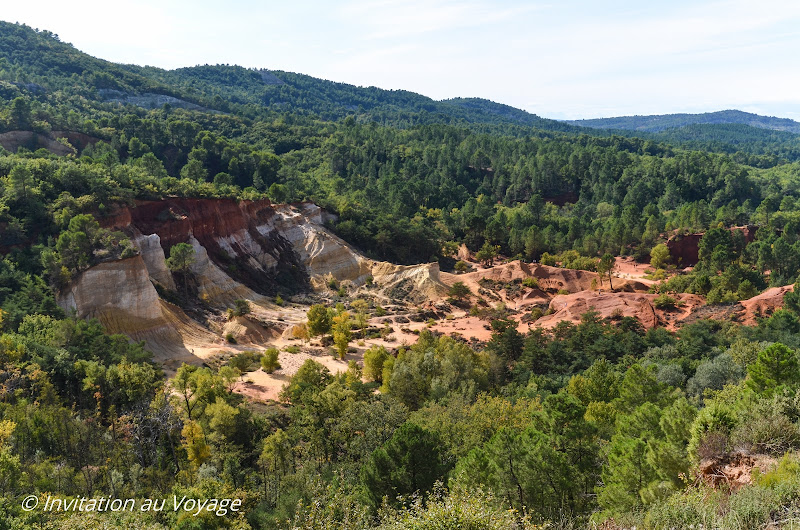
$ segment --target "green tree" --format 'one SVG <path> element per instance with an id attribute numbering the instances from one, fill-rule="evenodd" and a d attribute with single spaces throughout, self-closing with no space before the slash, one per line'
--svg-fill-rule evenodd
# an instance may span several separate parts
<path id="1" fill-rule="evenodd" d="M 250 303 L 246 300 L 240 299 L 234 300 L 234 305 L 233 316 L 247 316 L 251 311 Z"/>
<path id="2" fill-rule="evenodd" d="M 650 255 L 651 258 L 650 263 L 651 266 L 656 269 L 664 269 L 669 262 L 670 258 L 670 253 L 669 249 L 666 244 L 662 243 L 657 245 L 651 250 Z"/>
<path id="3" fill-rule="evenodd" d="M 205 182 L 208 178 L 208 174 L 201 161 L 194 159 L 190 159 L 180 172 L 181 177 L 184 178 L 199 182 Z"/>
<path id="4" fill-rule="evenodd" d="M 361 480 L 373 505 L 377 507 L 381 504 L 383 498 L 388 497 L 389 504 L 396 504 L 398 495 L 407 495 L 417 492 L 424 493 L 430 491 L 436 480 L 440 479 L 449 468 L 443 461 L 441 451 L 441 442 L 435 434 L 407 421 L 396 430 L 389 441 L 371 455 L 368 462 L 361 469 Z"/>
<path id="5" fill-rule="evenodd" d="M 359 329 L 363 332 L 367 325 L 367 310 L 369 307 L 368 301 L 361 299 L 356 299 L 351 303 L 351 307 L 356 311 L 355 320 L 357 324 Z"/>
<path id="6" fill-rule="evenodd" d="M 792 291 L 787 291 L 784 297 L 784 304 L 786 308 L 792 311 L 797 314 L 800 314 L 800 282 L 794 284 Z"/>
<path id="7" fill-rule="evenodd" d="M 288 401 L 294 404 L 310 400 L 315 395 L 323 390 L 333 379 L 328 369 L 323 365 L 308 358 L 291 379 L 288 385 L 284 387 L 281 393 L 281 399 Z"/>
<path id="8" fill-rule="evenodd" d="M 274 183 L 269 186 L 267 193 L 270 199 L 276 203 L 284 203 L 288 199 L 289 195 L 287 187 L 284 184 Z"/>
<path id="9" fill-rule="evenodd" d="M 487 240 L 476 254 L 475 257 L 484 267 L 491 267 L 494 261 L 498 254 L 499 247 L 495 245 L 491 245 Z"/>
<path id="10" fill-rule="evenodd" d="M 334 342 L 340 359 L 344 360 L 347 353 L 349 343 L 352 337 L 350 315 L 346 310 L 332 318 L 332 333 Z"/>
<path id="11" fill-rule="evenodd" d="M 201 426 L 196 422 L 190 420 L 185 423 L 181 433 L 183 438 L 183 446 L 186 451 L 188 460 L 196 470 L 198 468 L 211 457 L 211 449 L 207 443 Z"/>
<path id="12" fill-rule="evenodd" d="M 325 334 L 329 332 L 332 324 L 330 314 L 327 308 L 323 305 L 319 304 L 315 304 L 310 307 L 307 313 L 308 320 L 307 325 L 309 335 L 313 337 Z"/>
<path id="13" fill-rule="evenodd" d="M 287 433 L 280 428 L 264 439 L 261 453 L 258 460 L 258 465 L 262 471 L 262 479 L 264 487 L 264 495 L 266 499 L 270 499 L 273 505 L 279 501 L 281 491 L 280 484 L 280 479 L 289 472 L 292 461 L 292 447 Z"/>
<path id="14" fill-rule="evenodd" d="M 452 297 L 460 301 L 472 295 L 471 289 L 467 286 L 464 282 L 458 281 L 451 286 L 448 291 L 448 296 Z"/>
<path id="15" fill-rule="evenodd" d="M 609 287 L 613 290 L 612 278 L 612 274 L 616 267 L 616 262 L 614 256 L 606 252 L 601 258 L 597 265 L 597 271 L 601 278 L 604 274 L 608 276 Z"/>
<path id="16" fill-rule="evenodd" d="M 261 359 L 261 365 L 264 371 L 270 374 L 282 367 L 278 361 L 279 351 L 277 348 L 272 347 L 265 350 L 264 354 Z"/>
<path id="17" fill-rule="evenodd" d="M 800 366 L 795 352 L 783 344 L 775 343 L 759 352 L 757 360 L 752 364 L 748 366 L 748 374 L 747 385 L 757 393 L 770 395 L 778 391 L 783 386 L 795 386 L 800 384 Z"/>
<path id="18" fill-rule="evenodd" d="M 22 201 L 28 201 L 33 183 L 33 176 L 30 170 L 26 165 L 18 164 L 11 169 L 8 178 L 8 187 L 6 193 L 10 194 L 12 198 Z"/>
<path id="19" fill-rule="evenodd" d="M 23 97 L 18 97 L 12 100 L 10 108 L 13 125 L 16 129 L 26 129 L 30 127 L 31 119 L 31 110 L 30 99 Z"/>
<path id="20" fill-rule="evenodd" d="M 188 280 L 189 272 L 196 259 L 194 247 L 187 243 L 178 243 L 171 248 L 169 257 L 166 261 L 166 265 L 170 271 L 180 274 L 183 278 L 184 290 L 184 294 L 188 296 Z"/>
<path id="21" fill-rule="evenodd" d="M 384 347 L 375 345 L 369 348 L 364 354 L 364 375 L 368 380 L 381 382 L 383 378 L 383 367 L 385 362 L 390 356 Z"/>

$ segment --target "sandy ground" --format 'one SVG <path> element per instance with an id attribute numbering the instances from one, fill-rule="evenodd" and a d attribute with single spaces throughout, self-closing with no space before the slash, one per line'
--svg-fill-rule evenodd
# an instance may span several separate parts
<path id="1" fill-rule="evenodd" d="M 295 354 L 284 351 L 280 352 L 278 359 L 281 367 L 272 374 L 268 374 L 261 369 L 243 374 L 239 383 L 234 387 L 235 391 L 247 396 L 252 399 L 262 401 L 279 399 L 279 394 L 283 387 L 307 360 L 311 359 L 323 365 L 333 373 L 343 372 L 347 370 L 349 361 L 354 360 L 360 363 L 363 359 L 363 353 L 357 354 L 349 353 L 343 361 L 333 357 L 330 353 L 326 353 L 322 348 L 317 349 L 308 347 L 304 347 L 301 351 Z"/>
<path id="2" fill-rule="evenodd" d="M 645 279 L 646 270 L 651 269 L 650 264 L 638 263 L 631 257 L 616 257 L 616 270 L 614 274 L 615 277 L 627 279 L 635 279 L 647 285 L 651 285 L 657 283 L 656 281 Z"/>
<path id="3" fill-rule="evenodd" d="M 550 328 L 562 320 L 579 322 L 582 313 L 590 309 L 599 311 L 602 317 L 634 316 L 648 328 L 657 325 L 676 330 L 686 319 L 701 317 L 719 306 L 705 306 L 705 300 L 695 295 L 679 295 L 680 305 L 672 310 L 656 310 L 651 306 L 654 295 L 646 293 L 648 287 L 656 282 L 643 278 L 650 265 L 636 263 L 630 258 L 617 258 L 615 293 L 593 291 L 588 287 L 596 273 L 509 262 L 485 268 L 473 263 L 474 271 L 467 274 L 441 274 L 442 281 L 449 285 L 461 280 L 472 289 L 471 303 L 476 303 L 480 295 L 492 308 L 502 302 L 511 312 L 510 318 L 518 322 L 535 306 L 552 309 L 554 313 L 533 323 L 518 323 L 518 330 L 523 334 L 533 327 Z M 451 307 L 446 318 L 441 318 L 431 325 L 427 322 L 394 322 L 399 317 L 410 317 L 419 309 L 415 306 L 396 307 L 386 316 L 370 318 L 368 325 L 383 328 L 388 324 L 392 331 L 385 337 L 350 342 L 351 351 L 343 361 L 334 357 L 332 347 L 322 347 L 317 339 L 306 343 L 290 337 L 291 326 L 306 322 L 307 305 L 289 303 L 284 306 L 252 304 L 252 320 L 268 324 L 266 328 L 252 329 L 252 322 L 241 322 L 240 330 L 248 330 L 238 345 L 229 344 L 219 336 L 214 340 L 198 336 L 185 345 L 196 362 L 224 353 L 234 353 L 247 350 L 261 350 L 272 346 L 280 349 L 279 361 L 282 367 L 270 375 L 261 369 L 243 374 L 234 390 L 255 401 L 278 400 L 280 392 L 305 361 L 311 359 L 324 365 L 333 373 L 347 371 L 349 360 L 362 364 L 364 352 L 372 346 L 383 346 L 390 351 L 415 344 L 420 330 L 427 329 L 473 341 L 488 342 L 492 334 L 489 321 L 468 314 L 465 310 Z M 754 322 L 754 314 L 768 314 L 782 303 L 782 297 L 789 288 L 774 288 L 742 304 L 737 309 L 747 323 Z M 499 285 L 528 277 L 537 276 L 540 288 L 521 287 L 510 295 L 501 287 L 488 291 L 480 282 L 481 278 L 493 279 Z M 298 354 L 284 351 L 289 346 L 300 347 Z M 432 309 L 437 301 L 433 300 L 424 307 Z M 175 367 L 168 367 L 168 373 L 174 373 Z"/>

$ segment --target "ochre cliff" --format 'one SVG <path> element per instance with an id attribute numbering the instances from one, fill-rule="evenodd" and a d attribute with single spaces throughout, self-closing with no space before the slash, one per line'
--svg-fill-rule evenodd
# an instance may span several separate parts
<path id="1" fill-rule="evenodd" d="M 97 318 L 109 333 L 123 333 L 136 341 L 143 341 L 154 354 L 157 361 L 190 361 L 195 360 L 187 344 L 193 339 L 200 341 L 215 341 L 212 335 L 190 319 L 177 307 L 161 299 L 151 281 L 142 255 L 111 262 L 102 263 L 87 270 L 66 289 L 59 294 L 59 305 L 83 318 Z"/>
<path id="2" fill-rule="evenodd" d="M 62 306 L 76 311 L 80 317 L 97 317 L 110 332 L 123 332 L 135 340 L 145 340 L 158 357 L 167 359 L 191 353 L 192 338 L 208 344 L 219 339 L 186 316 L 180 309 L 159 298 L 157 287 L 172 290 L 179 289 L 165 263 L 171 248 L 178 243 L 189 243 L 195 250 L 195 260 L 191 267 L 191 282 L 199 297 L 209 306 L 221 311 L 233 306 L 236 299 L 245 299 L 257 305 L 268 306 L 278 291 L 302 292 L 325 289 L 332 278 L 341 285 L 359 287 L 372 278 L 377 286 L 390 297 L 402 297 L 416 302 L 441 295 L 448 289 L 439 279 L 438 264 L 399 266 L 366 258 L 324 227 L 322 210 L 314 204 L 274 205 L 267 201 L 238 201 L 225 199 L 193 199 L 171 198 L 161 201 L 141 201 L 130 207 L 119 207 L 106 217 L 99 219 L 104 228 L 125 231 L 140 254 L 133 258 L 100 264 L 84 272 L 59 297 Z"/>
<path id="3" fill-rule="evenodd" d="M 379 284 L 388 285 L 398 281 L 411 280 L 420 295 L 446 289 L 439 279 L 438 264 L 404 267 L 376 261 L 364 257 L 324 227 L 322 210 L 314 204 L 274 205 L 267 201 L 238 201 L 227 199 L 195 199 L 172 198 L 162 201 L 142 201 L 130 208 L 126 207 L 101 220 L 102 226 L 126 232 L 140 250 L 153 280 L 169 287 L 169 273 L 162 263 L 173 245 L 187 242 L 195 248 L 196 258 L 192 271 L 202 297 L 213 305 L 230 305 L 235 298 L 257 299 L 273 295 L 280 289 L 295 291 L 324 288 L 330 278 L 346 285 L 361 286 L 370 276 Z"/>
<path id="4" fill-rule="evenodd" d="M 672 262 L 682 268 L 696 265 L 699 260 L 699 246 L 700 242 L 703 237 L 703 233 L 694 233 L 690 234 L 676 234 L 669 238 L 666 244 L 670 252 L 670 258 Z M 755 239 L 755 233 L 758 227 L 753 225 L 741 226 L 730 227 L 731 232 L 740 232 L 748 244 Z"/>

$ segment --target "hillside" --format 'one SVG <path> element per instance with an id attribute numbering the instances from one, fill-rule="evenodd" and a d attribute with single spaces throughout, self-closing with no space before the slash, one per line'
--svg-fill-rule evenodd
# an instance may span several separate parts
<path id="1" fill-rule="evenodd" d="M 545 120 L 502 104 L 469 97 L 435 101 L 414 93 L 334 83 L 292 73 L 216 65 L 167 70 L 111 63 L 88 56 L 48 32 L 0 22 L 0 499 L 2 528 L 294 529 L 515 528 L 786 528 L 800 521 L 800 290 L 800 175 L 795 134 L 739 124 L 691 124 L 658 132 L 598 130 Z M 143 506 L 150 499 L 167 499 L 164 510 L 49 510 L 35 502 L 91 503 L 102 496 Z M 190 500 L 194 512 L 168 504 Z"/>
<path id="2" fill-rule="evenodd" d="M 791 132 L 796 134 L 800 133 L 800 123 L 790 119 L 762 116 L 737 110 L 726 110 L 722 111 L 697 114 L 674 114 L 639 116 L 631 116 L 576 120 L 567 120 L 566 123 L 588 128 L 632 130 L 650 132 L 658 132 L 666 129 L 677 128 L 698 124 L 740 124 L 763 129 Z"/>
<path id="3" fill-rule="evenodd" d="M 462 124 L 512 130 L 519 127 L 558 131 L 573 131 L 577 129 L 560 122 L 541 118 L 521 110 L 482 100 L 451 100 L 437 101 L 413 92 L 348 85 L 288 72 L 247 69 L 230 65 L 209 65 L 189 67 L 168 71 L 156 68 L 114 64 L 88 55 L 61 41 L 51 31 L 36 32 L 26 27 L 0 21 L 0 55 L 4 60 L 0 67 L 4 73 L 0 78 L 31 89 L 60 90 L 97 100 L 132 104 L 152 109 L 168 103 L 174 107 L 252 114 L 254 106 L 263 112 L 308 114 L 327 120 L 337 120 L 352 115 L 364 120 L 405 127 L 422 124 L 439 123 Z"/>

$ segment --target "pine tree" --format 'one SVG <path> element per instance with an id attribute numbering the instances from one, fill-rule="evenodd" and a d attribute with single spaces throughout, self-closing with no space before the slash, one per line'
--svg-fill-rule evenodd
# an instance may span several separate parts
<path id="1" fill-rule="evenodd" d="M 774 343 L 760 352 L 756 361 L 748 367 L 748 376 L 747 385 L 756 392 L 760 394 L 771 395 L 784 386 L 791 386 L 800 384 L 800 365 L 794 351 L 780 343 Z"/>

